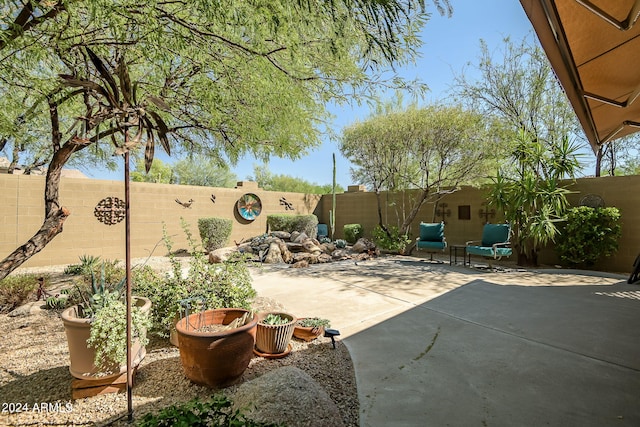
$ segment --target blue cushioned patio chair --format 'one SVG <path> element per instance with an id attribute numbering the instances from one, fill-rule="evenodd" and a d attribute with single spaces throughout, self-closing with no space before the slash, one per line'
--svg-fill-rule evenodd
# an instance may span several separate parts
<path id="1" fill-rule="evenodd" d="M 317 226 L 317 238 L 319 239 L 323 237 L 328 237 L 328 228 L 327 224 L 319 223 Z"/>
<path id="2" fill-rule="evenodd" d="M 500 260 L 503 256 L 507 257 L 512 254 L 512 250 L 510 246 L 510 236 L 511 232 L 510 225 L 506 224 L 485 224 L 481 241 L 470 241 L 466 242 L 466 253 L 469 257 L 469 263 L 471 255 L 476 255 L 495 260 Z M 490 268 L 492 268 L 491 261 L 489 261 Z"/>
<path id="3" fill-rule="evenodd" d="M 416 246 L 417 250 L 422 249 L 430 253 L 430 260 L 433 261 L 433 253 L 438 252 L 443 252 L 447 246 L 446 240 L 444 236 L 444 222 L 436 223 L 422 223 L 421 221 L 419 229 L 420 233 L 416 240 Z"/>

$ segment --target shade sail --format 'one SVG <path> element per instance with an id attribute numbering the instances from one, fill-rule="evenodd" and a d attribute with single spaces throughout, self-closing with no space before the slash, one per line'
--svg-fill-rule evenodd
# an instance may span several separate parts
<path id="1" fill-rule="evenodd" d="M 640 47 L 640 23 L 636 23 L 640 9 L 640 0 L 520 0 L 523 7 L 559 80 L 567 95 L 595 152 L 599 146 L 614 139 L 640 131 Z"/>

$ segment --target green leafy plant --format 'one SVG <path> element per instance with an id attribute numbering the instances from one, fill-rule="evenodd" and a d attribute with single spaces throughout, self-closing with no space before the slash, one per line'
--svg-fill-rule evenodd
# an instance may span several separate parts
<path id="1" fill-rule="evenodd" d="M 318 219 L 314 214 L 302 215 L 271 214 L 267 216 L 267 225 L 270 231 L 283 231 L 292 232 L 294 231 L 303 232 L 308 236 L 314 238 L 317 236 Z"/>
<path id="2" fill-rule="evenodd" d="M 400 233 L 397 226 L 388 226 L 388 233 L 383 230 L 381 226 L 376 226 L 372 232 L 372 237 L 375 244 L 381 248 L 390 251 L 396 252 L 401 254 L 404 253 L 408 245 L 412 242 L 408 235 Z"/>
<path id="3" fill-rule="evenodd" d="M 65 308 L 68 306 L 69 296 L 72 292 L 72 289 L 66 288 L 61 290 L 59 294 L 51 295 L 47 296 L 45 300 L 45 308 L 53 310 L 60 310 Z"/>
<path id="4" fill-rule="evenodd" d="M 32 297 L 38 288 L 38 276 L 34 274 L 23 274 L 19 275 L 9 276 L 0 281 L 0 313 L 4 313 L 9 312 L 23 304 L 27 300 Z"/>
<path id="5" fill-rule="evenodd" d="M 90 271 L 95 269 L 98 265 L 99 259 L 100 261 L 100 256 L 86 255 L 79 256 L 80 262 L 79 264 L 73 264 L 69 265 L 65 268 L 64 273 L 70 275 L 86 274 Z"/>
<path id="6" fill-rule="evenodd" d="M 231 235 L 232 227 L 232 219 L 211 217 L 209 218 L 202 218 L 198 219 L 198 227 L 201 238 L 206 251 L 209 252 L 226 246 Z"/>
<path id="7" fill-rule="evenodd" d="M 96 310 L 91 323 L 90 334 L 87 344 L 95 350 L 95 365 L 103 371 L 108 371 L 114 366 L 119 367 L 126 363 L 126 305 L 122 298 L 116 293 L 106 293 L 101 296 L 101 307 Z M 151 319 L 137 307 L 134 306 L 132 312 L 132 335 L 138 338 L 141 346 L 145 346 L 148 342 L 146 331 L 151 325 Z"/>
<path id="8" fill-rule="evenodd" d="M 140 427 L 160 427 L 164 426 L 195 427 L 218 426 L 273 427 L 279 426 L 279 424 L 267 423 L 254 421 L 246 417 L 241 411 L 232 409 L 232 401 L 223 394 L 219 393 L 213 395 L 209 400 L 203 401 L 197 398 L 191 400 L 184 403 L 173 405 L 162 409 L 156 414 L 146 414 L 137 425 Z"/>
<path id="9" fill-rule="evenodd" d="M 115 283 L 108 281 L 105 272 L 105 263 L 102 263 L 100 275 L 97 277 L 92 268 L 89 273 L 91 280 L 89 286 L 76 285 L 77 294 L 69 294 L 73 296 L 69 302 L 79 300 L 78 305 L 78 316 L 84 318 L 94 318 L 99 311 L 107 306 L 111 299 L 117 299 L 123 297 L 123 291 L 126 281 L 126 277 L 122 277 L 119 281 Z"/>
<path id="10" fill-rule="evenodd" d="M 200 249 L 189 228 L 183 218 L 181 224 L 192 252 L 187 272 L 172 251 L 173 244 L 164 227 L 163 232 L 163 239 L 168 251 L 172 268 L 170 272 L 163 276 L 152 271 L 144 269 L 134 272 L 134 289 L 136 294 L 151 299 L 154 308 L 152 315 L 154 333 L 164 337 L 168 336 L 174 324 L 180 313 L 180 300 L 192 297 L 203 297 L 205 309 L 226 308 L 232 307 L 249 309 L 256 293 L 252 286 L 252 279 L 244 256 L 230 257 L 226 262 L 219 264 L 210 264 L 205 254 Z"/>
<path id="11" fill-rule="evenodd" d="M 343 228 L 343 233 L 346 241 L 351 244 L 355 243 L 359 238 L 363 237 L 363 227 L 359 224 L 345 224 Z"/>
<path id="12" fill-rule="evenodd" d="M 314 317 L 307 318 L 301 319 L 296 322 L 296 325 L 304 327 L 311 327 L 315 328 L 318 327 L 322 327 L 329 328 L 331 325 L 329 319 Z"/>
<path id="13" fill-rule="evenodd" d="M 265 318 L 260 321 L 260 323 L 267 325 L 283 325 L 291 322 L 291 319 L 278 315 L 280 314 L 270 313 Z"/>
<path id="14" fill-rule="evenodd" d="M 561 260 L 570 266 L 581 265 L 591 266 L 599 259 L 604 256 L 611 256 L 618 248 L 618 240 L 621 236 L 620 213 L 616 207 L 602 208 L 594 208 L 585 206 L 571 208 L 568 212 L 566 222 L 562 227 L 556 246 L 556 250 Z"/>

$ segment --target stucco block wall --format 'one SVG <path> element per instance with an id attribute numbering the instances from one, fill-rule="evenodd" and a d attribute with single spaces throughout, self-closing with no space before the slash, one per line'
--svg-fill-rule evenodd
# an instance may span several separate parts
<path id="1" fill-rule="evenodd" d="M 332 196 L 263 191 L 255 183 L 243 182 L 235 189 L 139 183 L 131 183 L 131 244 L 133 257 L 167 254 L 161 238 L 164 223 L 174 243 L 173 250 L 189 248 L 179 219 L 183 217 L 198 240 L 197 218 L 216 216 L 233 219 L 231 244 L 266 232 L 266 219 L 268 214 L 317 214 L 319 222 L 329 224 L 329 212 L 333 209 Z M 124 259 L 125 229 L 124 222 L 111 226 L 100 223 L 94 216 L 94 209 L 99 201 L 109 196 L 124 199 L 124 182 L 62 177 L 60 188 L 60 202 L 71 211 L 62 232 L 41 252 L 28 261 L 24 266 L 34 266 L 76 263 L 80 254 L 98 255 L 105 259 Z M 640 176 L 581 178 L 569 187 L 577 193 L 569 195 L 569 201 L 575 207 L 586 194 L 596 194 L 603 198 L 606 206 L 616 206 L 621 212 L 622 234 L 616 254 L 599 262 L 593 269 L 625 273 L 630 272 L 634 261 L 640 250 Z M 6 256 L 29 239 L 41 226 L 44 215 L 44 176 L 4 175 L 0 176 L 0 258 Z M 437 206 L 432 202 L 425 203 L 420 209 L 411 229 L 412 238 L 417 236 L 419 222 L 445 221 L 445 236 L 449 244 L 463 244 L 469 240 L 480 240 L 486 217 L 479 212 L 485 211 L 486 189 L 465 187 L 458 191 L 445 195 Z M 360 186 L 349 186 L 350 191 L 336 195 L 336 223 L 335 238 L 343 238 L 343 225 L 353 223 L 361 224 L 367 237 L 378 223 L 377 199 L 375 193 L 363 191 Z M 414 190 L 396 194 L 381 193 L 382 217 L 386 224 L 401 224 L 404 212 L 410 210 L 412 198 L 418 197 Z M 237 214 L 236 201 L 245 193 L 255 193 L 262 201 L 262 214 L 254 221 L 246 221 Z M 550 266 L 559 262 L 552 246 L 541 252 L 539 261 Z M 493 223 L 505 221 L 498 211 L 487 217 Z M 279 203 L 282 196 L 294 206 L 294 212 Z M 191 209 L 175 203 L 176 198 L 183 202 L 194 199 Z M 458 212 L 468 206 L 469 219 L 461 218 Z M 215 195 L 215 204 L 210 200 Z"/>
<path id="2" fill-rule="evenodd" d="M 640 176 L 624 176 L 617 177 L 581 178 L 570 184 L 570 189 L 575 192 L 567 197 L 572 206 L 578 206 L 581 198 L 588 194 L 596 194 L 603 198 L 606 206 L 618 208 L 621 212 L 622 236 L 619 240 L 619 250 L 612 256 L 601 260 L 592 268 L 604 271 L 627 273 L 631 271 L 634 260 L 640 252 Z M 411 228 L 412 238 L 418 236 L 418 222 L 438 222 L 445 219 L 445 235 L 449 245 L 463 244 L 467 241 L 481 239 L 483 225 L 487 220 L 493 223 L 503 222 L 505 217 L 499 212 L 493 212 L 488 218 L 480 212 L 486 212 L 486 188 L 463 187 L 459 190 L 445 195 L 439 202 L 437 208 L 433 202 L 426 203 L 421 207 Z M 359 191 L 354 185 L 351 192 L 336 195 L 336 238 L 343 238 L 343 225 L 347 223 L 360 223 L 363 227 L 366 236 L 371 236 L 371 231 L 378 223 L 377 201 L 375 193 Z M 403 210 L 409 211 L 411 199 L 417 196 L 416 192 L 409 191 L 404 193 L 395 194 L 381 193 L 383 221 L 387 224 L 400 224 Z M 319 217 L 321 222 L 329 223 L 329 210 L 333 208 L 331 195 L 327 195 L 321 200 Z M 558 264 L 558 258 L 552 246 L 541 250 L 539 262 L 548 265 Z M 459 215 L 459 209 L 469 206 L 470 219 L 462 219 Z"/>
<path id="3" fill-rule="evenodd" d="M 164 223 L 173 242 L 173 250 L 190 248 L 181 226 L 181 218 L 184 218 L 195 238 L 200 242 L 197 220 L 204 217 L 220 217 L 233 219 L 230 244 L 265 233 L 267 214 L 309 214 L 315 211 L 320 199 L 319 195 L 263 191 L 255 183 L 241 182 L 236 189 L 140 183 L 131 183 L 131 245 L 132 257 L 144 257 L 150 255 L 165 255 L 167 251 L 162 241 Z M 98 221 L 94 215 L 94 209 L 101 200 L 109 196 L 124 199 L 124 183 L 119 181 L 62 178 L 60 185 L 60 203 L 72 212 L 64 224 L 64 230 L 42 251 L 31 258 L 24 266 L 35 266 L 77 263 L 78 257 L 85 254 L 99 256 L 104 259 L 125 259 L 125 221 L 112 225 L 106 225 Z M 41 225 L 44 217 L 44 188 L 45 178 L 41 176 L 0 175 L 0 188 L 2 192 L 2 202 L 0 206 L 0 257 L 4 258 L 34 235 Z M 246 221 L 237 213 L 236 202 L 244 193 L 255 193 L 262 201 L 262 211 L 255 221 Z M 282 197 L 292 204 L 295 210 L 287 210 L 279 203 Z M 195 200 L 190 208 L 185 208 L 174 200 L 186 202 L 190 199 Z M 215 204 L 211 200 L 211 195 L 215 195 Z"/>

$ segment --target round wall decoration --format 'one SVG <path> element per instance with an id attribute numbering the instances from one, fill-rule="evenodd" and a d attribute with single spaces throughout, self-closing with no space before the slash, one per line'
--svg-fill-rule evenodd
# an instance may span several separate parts
<path id="1" fill-rule="evenodd" d="M 580 206 L 586 206 L 594 208 L 601 208 L 605 206 L 604 200 L 601 196 L 594 194 L 587 194 L 581 198 L 579 202 Z"/>
<path id="2" fill-rule="evenodd" d="M 108 197 L 98 202 L 94 210 L 94 216 L 101 222 L 107 225 L 114 225 L 122 221 L 125 217 L 125 202 L 117 197 Z"/>
<path id="3" fill-rule="evenodd" d="M 238 212 L 242 218 L 246 219 L 251 221 L 256 219 L 256 217 L 260 215 L 262 208 L 261 202 L 258 196 L 251 193 L 247 193 L 240 197 L 240 198 L 237 202 L 237 208 Z"/>

